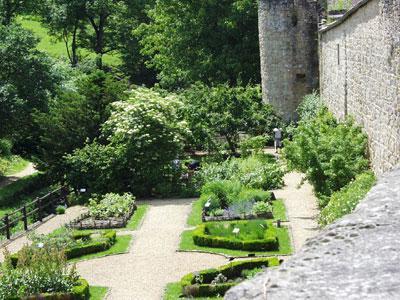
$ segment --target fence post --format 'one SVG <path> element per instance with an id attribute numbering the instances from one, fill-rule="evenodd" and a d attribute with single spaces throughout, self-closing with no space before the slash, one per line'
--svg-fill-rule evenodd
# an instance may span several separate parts
<path id="1" fill-rule="evenodd" d="M 27 231 L 28 229 L 28 225 L 27 212 L 26 205 L 24 205 L 22 209 L 23 214 L 24 230 Z"/>
<path id="2" fill-rule="evenodd" d="M 6 228 L 6 236 L 9 241 L 10 238 L 10 231 L 9 216 L 7 213 L 4 218 L 4 220 Z"/>
<path id="3" fill-rule="evenodd" d="M 38 200 L 38 218 L 41 223 L 43 219 L 42 214 L 42 205 L 41 201 L 42 202 L 41 198 L 36 199 Z"/>

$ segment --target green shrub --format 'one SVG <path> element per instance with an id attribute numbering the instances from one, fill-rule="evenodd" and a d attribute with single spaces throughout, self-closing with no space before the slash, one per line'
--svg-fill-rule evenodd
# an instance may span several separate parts
<path id="1" fill-rule="evenodd" d="M 209 209 L 213 210 L 217 208 L 226 208 L 230 205 L 240 192 L 242 188 L 241 184 L 237 181 L 222 180 L 206 183 L 202 189 L 202 194 L 201 198 L 203 203 L 207 202 L 211 203 Z"/>
<path id="2" fill-rule="evenodd" d="M 270 267 L 279 266 L 279 259 L 274 257 L 272 258 L 262 258 L 244 261 L 232 262 L 230 264 L 222 266 L 216 269 L 209 269 L 187 274 L 181 279 L 180 283 L 182 287 L 184 295 L 188 297 L 210 297 L 218 295 L 224 295 L 227 290 L 239 283 L 235 280 L 240 277 L 244 277 L 243 273 L 249 272 L 254 269 L 259 270 L 264 267 Z M 223 282 L 225 283 L 212 284 L 213 280 L 221 274 L 228 280 L 234 282 Z"/>
<path id="3" fill-rule="evenodd" d="M 120 195 L 112 193 L 109 193 L 102 196 L 89 199 L 89 206 L 88 204 L 89 216 L 92 218 L 100 220 L 105 220 L 110 218 L 114 218 L 123 217 L 131 209 L 135 202 L 135 197 L 131 195 L 133 194 L 127 193 Z"/>
<path id="4" fill-rule="evenodd" d="M 254 220 L 256 221 L 215 222 L 211 222 L 199 225 L 193 232 L 193 240 L 196 245 L 208 247 L 232 249 L 250 251 L 267 251 L 276 250 L 279 246 L 275 228 L 271 225 L 263 221 Z M 240 230 L 238 234 L 233 233 L 233 228 L 239 228 Z M 263 228 L 260 224 L 263 224 Z"/>
<path id="5" fill-rule="evenodd" d="M 243 188 L 240 192 L 237 197 L 238 201 L 244 201 L 263 202 L 267 202 L 272 200 L 272 192 L 261 190 L 259 189 Z"/>
<path id="6" fill-rule="evenodd" d="M 11 151 L 13 146 L 11 141 L 6 139 L 0 139 L 0 157 L 10 156 L 12 154 Z"/>
<path id="7" fill-rule="evenodd" d="M 272 205 L 266 202 L 258 202 L 256 203 L 255 203 L 252 209 L 254 214 L 259 215 L 270 213 L 272 212 Z"/>
<path id="8" fill-rule="evenodd" d="M 60 205 L 56 207 L 56 214 L 60 215 L 65 214 L 66 208 L 67 207 L 63 206 Z"/>
<path id="9" fill-rule="evenodd" d="M 344 122 L 338 122 L 331 113 L 323 109 L 315 118 L 307 122 L 300 122 L 299 126 L 296 130 L 292 141 L 287 141 L 283 152 L 290 168 L 298 170 L 306 174 L 307 178 L 319 195 L 329 196 L 334 192 L 339 190 L 350 182 L 358 174 L 368 169 L 369 163 L 366 156 L 367 138 L 359 126 L 356 126 L 352 120 L 348 119 Z"/>
<path id="10" fill-rule="evenodd" d="M 265 146 L 271 139 L 269 136 L 265 136 L 261 135 L 261 136 L 250 137 L 242 141 L 241 141 L 239 146 L 241 151 L 242 156 L 247 157 L 251 155 L 257 155 L 262 153 Z"/>
<path id="11" fill-rule="evenodd" d="M 151 89 L 137 88 L 131 92 L 129 101 L 113 102 L 111 112 L 111 116 L 102 126 L 103 141 L 106 140 L 105 144 L 94 142 L 66 157 L 65 167 L 67 180 L 74 188 L 87 187 L 91 193 L 124 192 L 129 191 L 137 195 L 149 196 L 160 182 L 170 181 L 173 171 L 172 161 L 181 155 L 185 137 L 188 133 L 186 123 L 182 122 L 178 114 L 178 110 L 183 104 L 172 95 L 165 96 Z"/>
<path id="12" fill-rule="evenodd" d="M 2 275 L 0 278 L 0 299 L 19 299 L 33 295 L 51 293 L 59 293 L 68 294 L 72 292 L 75 286 L 80 285 L 79 278 L 74 267 L 70 268 L 67 264 L 64 252 L 44 244 L 42 248 L 25 246 L 19 253 L 18 263 L 16 267 L 13 266 L 12 261 L 8 252 L 5 253 L 5 261 L 2 265 Z"/>
<path id="13" fill-rule="evenodd" d="M 302 122 L 307 122 L 315 118 L 320 111 L 324 108 L 324 104 L 317 92 L 313 92 L 312 94 L 309 94 L 305 96 L 300 104 L 297 109 L 297 112 L 299 116 L 299 120 L 304 121 Z"/>
<path id="14" fill-rule="evenodd" d="M 367 172 L 357 176 L 354 181 L 351 182 L 340 190 L 332 194 L 327 205 L 321 212 L 319 219 L 319 223 L 324 226 L 331 223 L 337 219 L 347 214 L 351 213 L 359 202 L 361 200 L 364 198 L 375 182 L 375 175 L 371 172 Z"/>

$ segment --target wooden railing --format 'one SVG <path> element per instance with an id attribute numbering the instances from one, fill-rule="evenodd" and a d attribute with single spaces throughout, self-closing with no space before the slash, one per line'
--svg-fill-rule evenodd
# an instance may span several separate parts
<path id="1" fill-rule="evenodd" d="M 51 214 L 55 212 L 57 205 L 66 201 L 66 197 L 68 193 L 68 189 L 65 187 L 61 187 L 39 198 L 37 198 L 33 201 L 26 203 L 20 208 L 10 213 L 7 213 L 1 220 L 3 224 L 0 228 L 0 232 L 5 235 L 8 240 L 11 239 L 11 229 L 21 221 L 23 221 L 23 227 L 26 232 L 29 228 L 29 222 L 30 216 L 37 221 L 42 222 L 44 218 Z"/>

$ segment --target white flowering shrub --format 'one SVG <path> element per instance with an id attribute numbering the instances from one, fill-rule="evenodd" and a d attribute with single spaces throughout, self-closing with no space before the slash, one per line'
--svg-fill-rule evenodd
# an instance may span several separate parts
<path id="1" fill-rule="evenodd" d="M 179 119 L 178 111 L 183 104 L 173 95 L 163 96 L 162 94 L 151 89 L 143 88 L 133 90 L 129 100 L 112 103 L 111 117 L 102 126 L 102 138 L 106 143 L 95 142 L 67 157 L 67 165 L 70 170 L 67 178 L 74 187 L 83 186 L 88 188 L 90 192 L 102 193 L 131 191 L 138 195 L 149 195 L 155 186 L 162 182 L 172 180 L 173 174 L 173 167 L 171 162 L 182 153 L 185 137 L 188 133 L 187 124 Z"/>

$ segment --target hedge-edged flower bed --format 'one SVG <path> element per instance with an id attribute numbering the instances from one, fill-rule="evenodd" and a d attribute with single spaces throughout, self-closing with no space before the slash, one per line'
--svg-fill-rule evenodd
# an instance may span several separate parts
<path id="1" fill-rule="evenodd" d="M 271 251 L 279 249 L 279 243 L 275 229 L 272 224 L 265 221 L 257 220 L 250 220 L 248 221 L 220 222 L 211 222 L 199 225 L 193 232 L 193 240 L 196 245 L 200 246 L 218 248 L 252 251 Z"/>
<path id="2" fill-rule="evenodd" d="M 33 242 L 32 249 L 42 245 L 46 245 L 63 251 L 66 258 L 71 259 L 94 253 L 105 251 L 115 244 L 116 240 L 116 230 L 110 230 L 108 231 L 100 232 L 100 236 L 92 239 L 93 232 L 89 231 L 80 231 L 72 232 L 72 234 L 67 233 L 48 237 L 46 236 L 41 236 L 31 237 Z M 13 266 L 17 266 L 20 254 L 20 252 L 10 255 Z M 64 235 L 70 235 L 70 237 L 64 237 Z"/>
<path id="3" fill-rule="evenodd" d="M 19 251 L 18 264 L 6 250 L 5 255 L 5 262 L 1 265 L 0 286 L 0 299 L 89 299 L 89 286 L 87 282 L 78 276 L 74 265 L 69 267 L 64 251 L 50 245 L 41 245 L 37 247 L 26 246 Z"/>
<path id="4" fill-rule="evenodd" d="M 210 269 L 192 273 L 186 275 L 181 279 L 180 283 L 182 287 L 182 292 L 185 297 L 211 297 L 219 295 L 220 296 L 224 295 L 226 291 L 244 280 L 249 279 L 249 276 L 254 276 L 257 272 L 261 272 L 264 268 L 278 266 L 279 262 L 278 258 L 272 257 L 274 258 L 262 258 L 258 259 L 235 262 L 220 267 L 216 269 Z"/>

